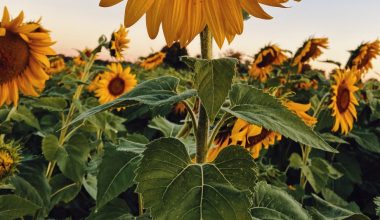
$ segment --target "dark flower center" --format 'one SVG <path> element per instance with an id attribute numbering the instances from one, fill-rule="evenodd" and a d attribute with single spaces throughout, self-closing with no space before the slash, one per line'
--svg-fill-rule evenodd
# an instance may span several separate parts
<path id="1" fill-rule="evenodd" d="M 272 53 L 270 53 L 266 54 L 264 57 L 263 55 L 263 59 L 258 65 L 257 63 L 257 67 L 262 68 L 272 64 L 275 61 L 276 57 L 275 55 L 274 57 Z M 275 51 L 271 49 L 274 54 L 276 54 L 276 51 Z"/>
<path id="2" fill-rule="evenodd" d="M 108 87 L 109 92 L 114 96 L 119 96 L 123 94 L 125 89 L 125 83 L 123 79 L 119 77 L 115 77 L 117 78 L 112 79 L 109 84 Z"/>
<path id="3" fill-rule="evenodd" d="M 248 137 L 247 148 L 252 147 L 264 140 L 271 132 L 272 131 L 267 130 L 264 128 L 262 128 L 262 130 L 260 134 L 255 136 Z"/>
<path id="4" fill-rule="evenodd" d="M 345 112 L 348 108 L 350 103 L 350 91 L 345 87 L 341 87 L 338 89 L 337 100 L 337 106 L 340 113 L 341 113 Z"/>
<path id="5" fill-rule="evenodd" d="M 7 31 L 5 36 L 0 36 L 0 84 L 6 83 L 23 73 L 23 72 L 29 63 L 29 56 L 30 56 L 28 44 L 17 34 Z"/>

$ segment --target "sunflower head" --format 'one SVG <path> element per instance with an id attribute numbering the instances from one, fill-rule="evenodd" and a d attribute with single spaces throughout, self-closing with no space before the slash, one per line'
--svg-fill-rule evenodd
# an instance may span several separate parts
<path id="1" fill-rule="evenodd" d="M 95 96 L 99 98 L 100 104 L 104 104 L 109 102 L 132 90 L 136 86 L 137 82 L 135 75 L 131 74 L 131 69 L 132 68 L 128 67 L 124 69 L 120 63 L 113 63 L 107 67 L 109 70 L 101 74 L 97 83 L 95 91 Z"/>
<path id="2" fill-rule="evenodd" d="M 17 171 L 17 166 L 20 162 L 20 157 L 21 159 L 20 153 L 20 149 L 17 145 L 16 148 L 13 143 L 6 144 L 4 143 L 0 143 L 0 181 L 4 180 L 7 177 L 14 175 Z"/>
<path id="3" fill-rule="evenodd" d="M 358 48 L 352 51 L 351 50 L 351 55 L 345 67 L 349 69 L 353 69 L 357 70 L 357 79 L 359 80 L 361 79 L 361 75 L 369 71 L 369 70 L 373 68 L 372 63 L 372 62 L 376 57 L 380 55 L 380 40 L 375 40 L 377 41 L 364 43 L 358 46 Z"/>
<path id="4" fill-rule="evenodd" d="M 315 125 L 317 123 L 317 119 L 315 117 L 311 116 L 308 114 L 306 113 L 310 110 L 311 106 L 311 103 L 306 104 L 302 104 L 291 101 L 285 101 L 284 104 L 289 110 L 296 114 L 299 118 L 303 120 L 306 125 L 310 126 L 310 127 Z"/>
<path id="5" fill-rule="evenodd" d="M 122 60 L 123 58 L 122 52 L 129 47 L 128 46 L 128 45 L 130 41 L 127 37 L 128 32 L 124 26 L 122 25 L 120 25 L 120 27 L 118 31 L 112 33 L 111 39 L 109 47 L 111 56 L 116 58 L 118 60 Z"/>
<path id="6" fill-rule="evenodd" d="M 64 59 L 60 56 L 58 56 L 50 58 L 50 67 L 47 71 L 50 75 L 53 74 L 59 73 L 63 71 L 66 67 Z"/>
<path id="7" fill-rule="evenodd" d="M 298 68 L 298 73 L 301 73 L 303 64 L 305 64 L 319 57 L 322 53 L 322 48 L 326 49 L 327 47 L 328 49 L 328 38 L 312 38 L 304 42 L 303 46 L 298 49 L 294 57 L 292 62 L 292 66 L 297 66 Z"/>
<path id="8" fill-rule="evenodd" d="M 173 108 L 173 112 L 178 115 L 183 116 L 185 116 L 187 112 L 187 110 L 185 104 L 182 102 L 178 102 L 180 103 L 175 104 Z"/>
<path id="9" fill-rule="evenodd" d="M 147 70 L 149 70 L 153 69 L 162 64 L 166 56 L 166 54 L 162 52 L 158 52 L 150 55 L 146 58 L 140 63 L 140 66 Z"/>
<path id="10" fill-rule="evenodd" d="M 349 70 L 336 70 L 333 78 L 334 84 L 332 85 L 331 98 L 331 103 L 329 107 L 332 111 L 332 115 L 335 119 L 335 122 L 332 131 L 336 132 L 340 129 L 342 134 L 348 134 L 348 132 L 352 130 L 354 121 L 357 119 L 357 112 L 355 107 L 359 104 L 355 96 L 355 92 L 360 89 L 355 85 L 356 79 L 356 72 Z"/>
<path id="11" fill-rule="evenodd" d="M 243 32 L 244 11 L 253 16 L 263 19 L 269 19 L 273 18 L 263 10 L 260 4 L 277 7 L 283 7 L 282 3 L 288 0 L 230 0 L 219 1 L 185 0 L 128 0 L 126 5 L 124 25 L 127 27 L 133 26 L 142 16 L 146 15 L 146 24 L 149 36 L 153 39 L 157 37 L 160 27 L 162 27 L 166 41 L 169 46 L 176 42 L 180 42 L 183 47 L 187 45 L 208 25 L 219 47 L 222 47 L 225 40 L 231 43 L 235 36 Z M 100 6 L 105 7 L 109 7 L 121 2 L 123 0 L 100 0 Z"/>
<path id="12" fill-rule="evenodd" d="M 80 66 L 84 66 L 89 58 L 90 58 L 93 52 L 91 49 L 87 48 L 86 47 L 83 51 L 79 51 L 79 55 L 73 59 L 75 65 Z"/>
<path id="13" fill-rule="evenodd" d="M 45 82 L 49 77 L 44 70 L 50 67 L 50 62 L 46 55 L 55 55 L 55 53 L 50 47 L 55 43 L 51 41 L 49 33 L 43 32 L 39 32 L 40 24 L 36 23 L 23 23 L 24 15 L 22 11 L 15 19 L 11 19 L 7 9 L 5 6 L 0 25 L 0 105 L 1 107 L 4 103 L 9 105 L 13 103 L 17 105 L 20 91 L 23 95 L 38 96 L 37 91 L 41 91 L 45 87 Z"/>
<path id="14" fill-rule="evenodd" d="M 254 60 L 251 66 L 249 71 L 249 75 L 255 79 L 259 79 L 262 83 L 263 82 L 267 81 L 268 76 L 273 69 L 273 65 L 281 65 L 287 58 L 287 57 L 278 46 L 274 45 L 269 45 L 260 50 L 260 52 L 255 55 Z"/>

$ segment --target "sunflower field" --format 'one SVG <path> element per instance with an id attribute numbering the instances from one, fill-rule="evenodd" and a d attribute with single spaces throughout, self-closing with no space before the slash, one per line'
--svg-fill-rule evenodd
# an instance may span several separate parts
<path id="1" fill-rule="evenodd" d="M 218 58 L 213 58 L 212 47 L 214 41 L 219 48 L 242 33 L 244 20 L 252 18 L 271 19 L 261 6 L 284 7 L 285 0 L 126 0 L 125 22 L 113 32 L 99 37 L 97 46 L 93 48 L 79 48 L 77 57 L 69 57 L 56 53 L 52 48 L 55 42 L 48 27 L 43 26 L 43 19 L 31 21 L 23 12 L 12 16 L 5 6 L 0 18 L 0 219 L 77 219 L 100 220 L 148 219 L 231 220 L 266 219 L 277 220 L 361 220 L 380 219 L 380 81 L 364 79 L 380 56 L 380 39 L 354 46 L 347 63 L 339 63 L 333 59 L 323 61 L 335 67 L 330 73 L 312 67 L 311 62 L 319 58 L 329 47 L 329 39 L 325 37 L 311 37 L 300 43 L 299 48 L 289 50 L 272 43 L 265 45 L 253 56 L 230 50 Z M 125 61 L 124 53 L 137 39 L 128 39 L 128 28 L 144 17 L 149 37 L 156 38 L 159 31 L 163 31 L 166 42 L 163 48 L 133 63 Z M 186 47 L 199 35 L 201 54 L 196 57 L 189 56 Z M 100 7 L 112 7 L 123 0 L 100 0 Z M 108 62 L 99 58 L 100 51 L 106 51 L 114 58 Z"/>

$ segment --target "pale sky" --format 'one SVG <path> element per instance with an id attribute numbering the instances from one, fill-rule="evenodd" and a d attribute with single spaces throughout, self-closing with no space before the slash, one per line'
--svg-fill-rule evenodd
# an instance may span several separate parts
<path id="1" fill-rule="evenodd" d="M 262 47 L 270 42 L 278 44 L 281 48 L 293 51 L 302 45 L 303 41 L 311 36 L 320 37 L 328 37 L 330 41 L 330 47 L 319 60 L 331 59 L 345 63 L 349 56 L 348 50 L 353 50 L 362 42 L 375 40 L 380 37 L 380 0 L 304 0 L 299 3 L 289 1 L 286 9 L 281 8 L 265 7 L 266 11 L 275 18 L 271 20 L 261 20 L 253 18 L 245 22 L 244 33 L 236 38 L 231 45 L 225 44 L 221 50 L 215 46 L 214 51 L 215 56 L 219 56 L 224 50 L 231 49 L 241 51 L 248 55 L 253 55 Z M 52 31 L 52 37 L 57 43 L 54 47 L 58 53 L 63 53 L 67 55 L 76 55 L 75 49 L 82 49 L 86 46 L 91 47 L 96 46 L 98 37 L 104 34 L 108 37 L 123 22 L 125 1 L 113 7 L 101 9 L 98 5 L 100 0 L 0 0 L 1 15 L 3 6 L 7 6 L 14 18 L 23 9 L 27 20 L 34 20 L 42 17 L 43 26 Z M 152 40 L 148 37 L 145 25 L 145 19 L 141 19 L 138 23 L 131 27 L 129 31 L 129 37 L 131 41 L 130 47 L 125 54 L 126 59 L 133 61 L 140 56 L 145 56 L 154 51 L 160 50 L 165 44 L 161 31 L 157 39 Z M 199 40 L 197 39 L 190 44 L 189 49 L 191 55 L 199 54 Z M 328 70 L 333 66 L 314 61 L 313 66 Z M 380 72 L 380 57 L 375 62 L 373 72 Z M 102 57 L 108 58 L 107 54 L 103 53 Z"/>

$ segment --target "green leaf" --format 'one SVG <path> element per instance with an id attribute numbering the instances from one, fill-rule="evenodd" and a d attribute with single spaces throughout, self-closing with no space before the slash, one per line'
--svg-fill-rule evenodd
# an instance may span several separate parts
<path id="1" fill-rule="evenodd" d="M 310 213 L 312 216 L 314 220 L 367 220 L 371 220 L 368 217 L 360 213 L 356 213 L 351 211 L 332 204 L 324 200 L 317 196 L 318 195 L 313 194 L 314 203 L 315 203 L 313 206 L 308 208 Z"/>
<path id="2" fill-rule="evenodd" d="M 319 135 L 327 142 L 332 143 L 345 144 L 349 144 L 348 142 L 343 139 L 336 136 L 330 133 L 323 133 Z"/>
<path id="3" fill-rule="evenodd" d="M 187 57 L 186 59 L 188 64 L 189 62 L 193 63 L 195 74 L 195 87 L 201 100 L 203 105 L 205 108 L 211 122 L 213 122 L 222 105 L 226 99 L 231 88 L 232 81 L 236 71 L 236 65 L 238 61 L 236 59 L 228 58 L 224 58 L 220 59 L 210 60 L 191 58 Z"/>
<path id="4" fill-rule="evenodd" d="M 134 172 L 138 164 L 140 159 L 140 155 L 132 152 L 122 151 L 117 151 L 113 149 L 106 149 L 104 157 L 102 163 L 100 164 L 98 177 L 97 188 L 98 188 L 97 195 L 97 208 L 100 208 L 126 190 L 134 184 L 135 173 Z"/>
<path id="5" fill-rule="evenodd" d="M 128 206 L 124 200 L 120 199 L 114 199 L 106 205 L 90 215 L 87 219 L 88 220 L 108 220 L 106 219 L 113 220 L 131 220 L 135 219 L 131 213 L 130 215 L 130 210 Z"/>
<path id="6" fill-rule="evenodd" d="M 72 200 L 77 196 L 81 189 L 81 185 L 82 184 L 73 182 L 65 177 L 65 176 L 61 174 L 57 174 L 59 175 L 55 175 L 51 180 L 50 183 L 52 187 L 51 204 L 52 207 L 62 201 L 63 202 L 68 203 Z"/>
<path id="7" fill-rule="evenodd" d="M 38 119 L 35 117 L 31 110 L 24 106 L 18 106 L 17 110 L 11 114 L 11 119 L 18 122 L 23 122 L 27 125 L 37 129 L 38 130 L 40 130 L 40 127 Z"/>
<path id="8" fill-rule="evenodd" d="M 249 193 L 248 188 L 254 184 L 253 182 L 247 185 L 238 184 L 230 178 L 237 178 L 240 180 L 244 179 L 243 173 L 253 173 L 254 170 L 252 158 L 244 156 L 242 158 L 230 156 L 235 153 L 241 156 L 243 151 L 248 155 L 250 154 L 244 149 L 240 147 L 230 147 L 223 150 L 214 163 L 200 164 L 191 163 L 191 159 L 183 143 L 177 139 L 171 138 L 162 138 L 148 144 L 137 172 L 136 180 L 138 184 L 136 191 L 142 194 L 144 201 L 145 207 L 151 209 L 151 214 L 154 219 L 227 219 L 231 220 L 236 219 L 242 220 L 251 219 L 249 212 L 250 202 L 248 198 Z M 248 175 L 247 179 L 240 182 L 245 184 L 252 179 L 252 175 Z M 232 175 L 235 170 L 237 175 Z"/>
<path id="9" fill-rule="evenodd" d="M 163 117 L 155 117 L 150 123 L 148 126 L 161 132 L 164 136 L 165 137 L 175 137 L 182 127 L 181 125 L 176 124 L 169 121 Z"/>
<path id="10" fill-rule="evenodd" d="M 0 195 L 0 219 L 5 220 L 11 220 L 22 217 L 26 215 L 30 215 L 34 214 L 35 211 L 41 207 L 32 202 L 15 195 Z"/>
<path id="11" fill-rule="evenodd" d="M 59 146 L 58 138 L 54 135 L 48 135 L 43 139 L 42 144 L 42 152 L 47 161 L 54 161 L 58 159 L 59 157 L 64 156 L 62 157 L 66 156 L 67 153 L 66 152 L 63 148 Z"/>
<path id="12" fill-rule="evenodd" d="M 301 120 L 300 118 L 285 107 L 275 98 L 266 93 L 247 85 L 240 85 L 234 85 L 230 94 L 230 99 L 232 104 L 231 108 L 223 108 L 223 110 L 235 116 L 255 125 L 262 126 L 269 130 L 277 132 L 293 140 L 305 145 L 322 150 L 336 153 L 337 151 L 328 144 L 316 133 Z"/>
<path id="13" fill-rule="evenodd" d="M 296 169 L 300 169 L 303 165 L 304 167 L 303 161 L 301 157 L 298 153 L 292 153 L 289 159 L 290 163 L 289 164 L 290 167 Z"/>
<path id="14" fill-rule="evenodd" d="M 356 139 L 355 140 L 360 146 L 369 151 L 372 152 L 380 154 L 380 143 L 378 137 L 373 133 L 368 131 L 362 130 L 353 130 L 349 135 L 349 137 Z"/>
<path id="15" fill-rule="evenodd" d="M 19 196 L 27 200 L 32 202 L 37 205 L 42 207 L 44 204 L 44 203 L 41 197 L 35 187 L 26 180 L 24 178 L 17 176 L 15 176 L 10 178 L 10 182 L 14 187 L 15 189 L 14 193 Z"/>
<path id="16" fill-rule="evenodd" d="M 161 106 L 174 104 L 192 97 L 196 95 L 196 90 L 188 90 L 181 94 L 177 94 L 176 90 L 179 83 L 179 79 L 174 77 L 166 76 L 155 79 L 146 81 L 142 83 L 137 85 L 133 90 L 118 98 L 106 104 L 95 107 L 81 114 L 71 122 L 71 124 L 75 123 L 93 115 L 100 112 L 113 108 L 122 107 L 138 103 L 145 104 L 154 107 L 158 108 Z"/>
<path id="17" fill-rule="evenodd" d="M 60 97 L 41 97 L 39 98 L 34 100 L 29 103 L 32 106 L 37 108 L 41 108 L 50 111 L 55 111 L 60 112 L 67 108 L 67 102 L 64 98 Z"/>
<path id="18" fill-rule="evenodd" d="M 128 135 L 126 139 L 122 138 L 118 139 L 117 149 L 120 151 L 127 151 L 134 152 L 138 154 L 141 154 L 146 148 L 146 144 L 150 143 L 149 142 L 149 141 L 145 136 L 138 134 L 131 134 L 133 135 Z"/>
<path id="19" fill-rule="evenodd" d="M 310 184 L 314 190 L 314 191 L 318 193 L 322 191 L 326 186 L 329 178 L 336 180 L 343 176 L 343 174 L 341 173 L 325 160 L 320 158 L 312 158 L 309 166 L 304 166 L 301 168 L 303 173 L 306 177 L 307 180 Z"/>
<path id="20" fill-rule="evenodd" d="M 97 181 L 96 176 L 95 176 L 91 174 L 87 174 L 83 182 L 83 186 L 89 195 L 95 200 L 96 200 L 97 194 Z"/>
<path id="21" fill-rule="evenodd" d="M 253 207 L 251 211 L 252 216 L 261 219 L 275 219 L 298 220 L 306 220 L 310 219 L 308 213 L 303 209 L 301 204 L 297 202 L 294 198 L 281 189 L 270 185 L 264 182 L 260 182 L 255 186 L 254 190 Z"/>
<path id="22" fill-rule="evenodd" d="M 376 214 L 379 218 L 380 216 L 380 197 L 376 197 L 375 199 L 374 197 L 374 202 L 376 206 Z"/>
<path id="23" fill-rule="evenodd" d="M 69 178 L 75 182 L 81 182 L 85 172 L 86 164 L 89 154 L 90 150 L 90 146 L 87 138 L 82 135 L 74 135 L 64 147 L 67 153 L 60 156 L 57 160 L 58 166 L 64 175 Z"/>

